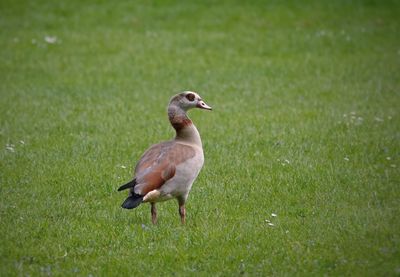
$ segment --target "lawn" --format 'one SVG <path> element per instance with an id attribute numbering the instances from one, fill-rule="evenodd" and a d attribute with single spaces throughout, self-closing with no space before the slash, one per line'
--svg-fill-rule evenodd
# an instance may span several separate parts
<path id="1" fill-rule="evenodd" d="M 0 276 L 191 276 L 267 276 L 271 275 L 322 276 L 392 276 L 400 274 L 400 3 L 396 1 L 136 1 L 4 1 L 0 4 Z M 190 116 L 201 133 L 205 155 L 205 165 L 193 187 L 187 203 L 187 225 L 181 226 L 176 200 L 158 204 L 159 222 L 153 227 L 148 204 L 129 211 L 119 207 L 127 193 L 117 192 L 117 188 L 132 177 L 132 168 L 149 145 L 174 137 L 167 118 L 166 107 L 171 96 L 183 90 L 195 90 L 213 108 L 213 112 L 191 111 Z"/>

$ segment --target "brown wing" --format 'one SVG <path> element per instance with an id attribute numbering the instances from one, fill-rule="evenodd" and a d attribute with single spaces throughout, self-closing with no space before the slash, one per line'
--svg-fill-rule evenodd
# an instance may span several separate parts
<path id="1" fill-rule="evenodd" d="M 177 143 L 173 141 L 166 142 L 154 145 L 144 153 L 137 165 L 135 171 L 137 184 L 135 187 L 135 193 L 142 195 L 144 195 L 151 191 L 160 187 L 168 180 L 175 176 L 176 166 L 190 158 L 194 157 L 196 151 L 190 146 Z"/>

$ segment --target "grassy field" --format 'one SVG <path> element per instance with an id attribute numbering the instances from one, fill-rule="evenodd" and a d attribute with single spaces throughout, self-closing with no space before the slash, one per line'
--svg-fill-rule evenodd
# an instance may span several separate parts
<path id="1" fill-rule="evenodd" d="M 395 1 L 151 1 L 0 1 L 0 276 L 169 276 L 239 276 L 297 275 L 302 276 L 400 276 L 400 3 Z M 147 146 L 174 136 L 165 114 L 170 96 L 183 90 L 195 90 L 214 108 L 213 112 L 193 111 L 189 114 L 202 134 L 206 163 L 191 192 L 187 205 L 187 225 L 181 226 L 175 200 L 159 204 L 159 223 L 152 227 L 149 204 L 130 211 L 119 208 L 126 195 L 115 190 L 131 178 L 133 166 Z"/>

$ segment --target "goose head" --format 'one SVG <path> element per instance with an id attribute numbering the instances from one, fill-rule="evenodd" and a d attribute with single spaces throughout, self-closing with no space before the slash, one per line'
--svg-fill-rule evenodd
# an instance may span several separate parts
<path id="1" fill-rule="evenodd" d="M 188 109 L 196 108 L 208 110 L 212 110 L 212 108 L 206 104 L 198 94 L 194 92 L 190 91 L 185 91 L 172 97 L 171 101 L 170 102 L 170 106 L 176 106 L 180 108 L 185 111 L 190 110 Z"/>

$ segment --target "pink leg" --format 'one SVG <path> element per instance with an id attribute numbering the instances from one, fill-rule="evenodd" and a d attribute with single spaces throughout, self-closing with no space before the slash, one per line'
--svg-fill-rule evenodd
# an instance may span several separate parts
<path id="1" fill-rule="evenodd" d="M 151 203 L 151 211 L 152 219 L 152 223 L 155 224 L 157 223 L 157 212 L 156 208 L 155 203 Z"/>
<path id="2" fill-rule="evenodd" d="M 179 212 L 181 219 L 181 223 L 184 224 L 185 224 L 185 220 L 186 214 L 185 205 L 180 203 L 179 206 Z"/>

